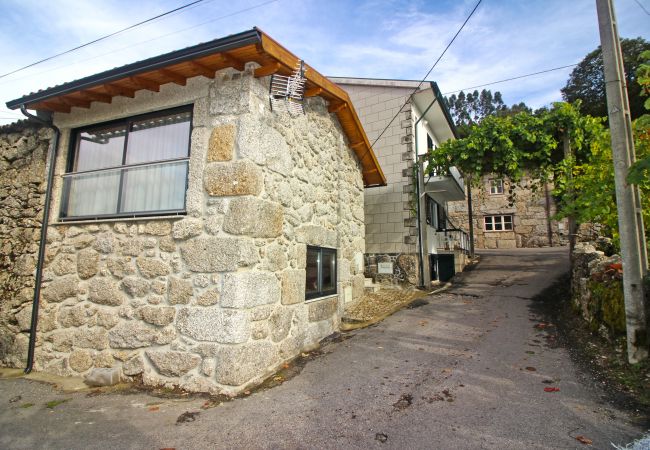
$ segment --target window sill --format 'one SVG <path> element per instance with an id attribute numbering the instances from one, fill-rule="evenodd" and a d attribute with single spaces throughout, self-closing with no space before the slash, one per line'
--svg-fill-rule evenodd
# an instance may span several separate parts
<path id="1" fill-rule="evenodd" d="M 514 230 L 484 230 L 485 233 L 497 233 L 510 232 L 514 232 Z"/>
<path id="2" fill-rule="evenodd" d="M 108 223 L 123 222 L 138 222 L 151 221 L 174 220 L 180 220 L 186 217 L 186 213 L 178 213 L 178 214 L 158 216 L 123 217 L 104 218 L 100 219 L 76 220 L 60 221 L 50 222 L 49 225 L 53 226 L 80 225 L 87 224 Z"/>
<path id="3" fill-rule="evenodd" d="M 307 299 L 306 298 L 305 303 L 310 303 L 323 300 L 329 299 L 334 297 L 338 297 L 340 295 L 337 293 L 333 294 L 329 294 L 319 297 Z"/>

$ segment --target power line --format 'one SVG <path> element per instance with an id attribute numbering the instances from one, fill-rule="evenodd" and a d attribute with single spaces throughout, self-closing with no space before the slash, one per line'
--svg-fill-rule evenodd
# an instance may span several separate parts
<path id="1" fill-rule="evenodd" d="M 571 64 L 557 67 L 540 71 L 518 76 L 500 80 L 487 83 L 479 85 L 468 87 L 462 89 L 451 91 L 445 93 L 442 95 L 447 95 L 467 90 L 474 89 L 515 80 L 537 75 L 568 68 L 576 66 L 580 63 L 574 63 L 576 64 Z"/>
<path id="2" fill-rule="evenodd" d="M 191 2 L 179 7 L 150 18 L 114 32 L 65 51 L 40 60 L 4 74 L 0 75 L 0 79 L 5 77 L 34 66 L 80 49 L 132 29 L 155 20 L 173 13 L 187 8 L 204 1 L 205 0 L 195 0 Z"/>
<path id="3" fill-rule="evenodd" d="M 408 103 L 410 99 L 419 89 L 426 79 L 431 73 L 464 28 L 483 0 L 478 0 L 478 1 L 472 10 L 458 30 L 437 59 L 415 89 L 413 91 L 407 98 L 403 105 L 399 108 L 397 112 L 378 136 L 371 145 L 372 149 L 374 146 L 398 116 L 403 107 Z"/>
<path id="4" fill-rule="evenodd" d="M 32 77 L 47 73 L 74 65 L 105 57 L 106 56 L 132 48 L 167 37 L 194 29 L 219 20 L 230 17 L 280 1 L 281 0 L 267 0 L 267 1 L 253 5 L 249 7 L 242 9 L 220 16 L 216 17 L 192 26 L 168 33 L 157 36 L 149 39 L 132 44 L 98 55 L 71 63 L 49 69 L 45 71 L 23 77 L 23 79 Z M 0 86 L 12 82 L 16 80 L 14 80 L 0 82 Z M 209 2 L 214 0 L 206 0 Z"/>
<path id="5" fill-rule="evenodd" d="M 635 1 L 647 15 L 650 15 L 650 13 L 645 7 L 639 0 L 635 0 Z"/>

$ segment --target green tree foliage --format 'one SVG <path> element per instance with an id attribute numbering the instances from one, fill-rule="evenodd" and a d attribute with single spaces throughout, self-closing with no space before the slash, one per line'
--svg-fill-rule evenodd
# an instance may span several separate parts
<path id="1" fill-rule="evenodd" d="M 523 111 L 530 112 L 530 109 L 523 102 L 509 107 L 505 104 L 502 98 L 502 94 L 497 90 L 494 94 L 489 90 L 484 89 L 480 92 L 476 90 L 466 93 L 462 91 L 457 95 L 454 94 L 445 98 L 445 103 L 455 123 L 460 139 L 468 136 L 473 126 L 479 123 L 485 118 L 491 116 L 501 116 L 518 113 Z"/>
<path id="2" fill-rule="evenodd" d="M 603 64 L 601 48 L 597 49 L 589 53 L 573 70 L 565 87 L 561 89 L 564 100 L 570 103 L 580 100 L 582 101 L 582 113 L 597 117 L 607 117 L 607 112 Z M 650 43 L 640 37 L 633 39 L 621 39 L 621 46 L 623 55 L 631 114 L 634 120 L 644 114 L 643 101 L 639 95 L 641 90 L 639 85 L 636 81 L 639 62 L 639 55 L 644 51 L 650 50 Z"/>
<path id="3" fill-rule="evenodd" d="M 637 161 L 631 168 L 628 174 L 628 182 L 641 185 L 650 183 L 650 112 L 640 117 L 634 124 L 635 140 L 635 144 L 637 156 Z M 650 51 L 646 51 L 641 54 L 640 60 L 642 61 L 637 70 L 637 80 L 641 88 L 641 95 L 646 97 L 644 104 L 645 110 L 650 111 Z M 650 223 L 646 222 L 646 227 L 650 228 Z M 643 157 L 640 155 L 648 155 Z"/>

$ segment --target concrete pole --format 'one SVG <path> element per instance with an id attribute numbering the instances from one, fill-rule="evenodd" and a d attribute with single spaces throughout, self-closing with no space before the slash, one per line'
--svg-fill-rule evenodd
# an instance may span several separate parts
<path id="1" fill-rule="evenodd" d="M 427 196 L 425 192 L 424 173 L 423 166 L 425 155 L 418 156 L 416 161 L 417 167 L 417 181 L 418 185 L 417 194 L 417 200 L 420 213 L 418 218 L 419 248 L 419 255 L 421 262 L 421 286 L 428 290 L 431 285 L 431 276 L 429 260 L 427 227 L 426 218 L 426 210 L 427 206 L 426 202 Z"/>
<path id="2" fill-rule="evenodd" d="M 467 203 L 468 211 L 469 231 L 470 257 L 474 258 L 475 254 L 474 237 L 474 232 L 472 196 L 471 184 L 472 182 L 472 177 L 468 175 L 467 182 Z"/>
<path id="3" fill-rule="evenodd" d="M 630 116 L 623 66 L 623 62 L 614 10 L 611 0 L 596 0 L 605 76 L 607 101 L 614 168 L 619 230 L 623 263 L 623 283 L 625 302 L 628 362 L 635 363 L 648 358 L 648 341 L 647 314 L 645 307 L 643 278 L 647 271 L 647 253 L 645 241 L 639 191 L 637 187 L 626 183 L 627 173 L 635 158 Z"/>
<path id="4" fill-rule="evenodd" d="M 577 234 L 577 226 L 575 216 L 572 214 L 567 217 L 569 241 L 570 260 L 573 264 L 573 252 L 575 247 Z M 568 159 L 572 157 L 572 152 L 570 142 L 570 130 L 566 129 L 563 133 L 563 144 L 564 158 Z M 568 194 L 572 200 L 575 194 L 572 185 L 571 181 L 573 177 L 572 168 L 569 168 L 567 175 L 569 182 Z"/>

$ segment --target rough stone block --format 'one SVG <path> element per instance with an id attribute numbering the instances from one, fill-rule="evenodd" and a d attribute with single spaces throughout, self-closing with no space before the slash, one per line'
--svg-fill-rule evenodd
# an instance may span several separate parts
<path id="1" fill-rule="evenodd" d="M 87 348 L 101 350 L 108 348 L 109 342 L 106 330 L 102 328 L 80 328 L 74 329 L 74 346 L 80 348 Z"/>
<path id="2" fill-rule="evenodd" d="M 251 161 L 245 160 L 226 163 L 212 163 L 207 165 L 204 174 L 204 188 L 209 195 L 216 196 L 257 195 L 261 192 L 264 180 L 263 173 L 260 167 Z"/>
<path id="3" fill-rule="evenodd" d="M 306 272 L 304 269 L 290 269 L 282 272 L 281 275 L 281 303 L 284 305 L 294 304 L 304 302 L 305 298 Z"/>
<path id="4" fill-rule="evenodd" d="M 338 306 L 338 296 L 334 296 L 323 300 L 319 300 L 311 302 L 309 304 L 308 320 L 311 322 L 317 322 L 323 320 L 329 319 L 337 312 Z"/>
<path id="5" fill-rule="evenodd" d="M 144 257 L 138 257 L 136 260 L 136 264 L 141 273 L 143 277 L 150 279 L 160 276 L 168 275 L 171 271 L 169 265 L 162 261 L 155 259 L 148 258 Z"/>
<path id="6" fill-rule="evenodd" d="M 90 310 L 83 305 L 77 305 L 72 307 L 60 307 L 58 315 L 58 322 L 64 327 L 79 327 L 88 323 Z M 30 312 L 30 318 L 31 316 L 31 308 L 23 308 Z"/>
<path id="7" fill-rule="evenodd" d="M 247 266 L 256 263 L 259 258 L 259 253 L 253 242 L 246 239 L 206 237 L 193 239 L 188 241 L 181 246 L 181 254 L 189 270 L 196 272 L 214 272 L 231 271 L 240 266 Z"/>
<path id="8" fill-rule="evenodd" d="M 77 273 L 81 279 L 87 279 L 92 277 L 98 273 L 99 254 L 94 250 L 89 248 L 80 251 L 77 256 Z"/>
<path id="9" fill-rule="evenodd" d="M 232 200 L 223 225 L 223 230 L 231 234 L 242 235 L 247 235 L 255 237 L 276 237 L 282 234 L 283 218 L 283 209 L 280 204 L 264 200 L 254 197 L 243 197 Z"/>
<path id="10" fill-rule="evenodd" d="M 224 276 L 224 282 L 221 303 L 222 307 L 235 308 L 250 308 L 261 305 L 279 302 L 281 293 L 280 284 L 277 278 L 273 273 L 254 271 L 229 273 Z"/>
<path id="11" fill-rule="evenodd" d="M 199 356 L 185 352 L 171 351 L 145 351 L 145 353 L 155 368 L 161 375 L 169 377 L 177 377 L 185 374 L 197 366 L 201 360 Z"/>
<path id="12" fill-rule="evenodd" d="M 172 226 L 170 222 L 162 221 L 151 221 L 146 223 L 144 227 L 143 234 L 147 234 L 161 236 L 169 235 L 171 231 Z"/>
<path id="13" fill-rule="evenodd" d="M 168 325 L 173 322 L 175 316 L 176 310 L 174 307 L 159 307 L 146 305 L 139 309 L 139 312 L 142 319 L 143 320 L 148 323 L 159 326 L 164 326 Z"/>
<path id="14" fill-rule="evenodd" d="M 85 383 L 91 386 L 111 386 L 116 384 L 120 382 L 120 372 L 118 368 L 94 368 L 88 373 L 84 379 Z"/>
<path id="15" fill-rule="evenodd" d="M 130 376 L 134 376 L 139 374 L 144 371 L 144 363 L 140 355 L 136 355 L 123 363 L 122 367 L 122 371 L 125 375 Z"/>
<path id="16" fill-rule="evenodd" d="M 222 384 L 236 386 L 242 385 L 253 379 L 269 372 L 276 361 L 277 356 L 275 347 L 268 341 L 259 340 L 250 342 L 245 345 L 223 347 L 216 349 L 216 361 L 215 378 L 217 382 Z"/>
<path id="17" fill-rule="evenodd" d="M 288 263 L 287 249 L 283 246 L 276 243 L 272 243 L 265 248 L 265 254 L 263 260 L 264 268 L 270 272 L 274 272 L 279 271 L 287 267 Z"/>
<path id="18" fill-rule="evenodd" d="M 270 330 L 271 338 L 273 342 L 280 342 L 288 336 L 291 327 L 293 316 L 293 310 L 285 306 L 281 306 L 276 308 L 269 318 L 268 323 Z"/>
<path id="19" fill-rule="evenodd" d="M 176 333 L 173 327 L 169 327 L 161 329 L 155 328 L 141 322 L 132 320 L 120 323 L 109 332 L 108 337 L 111 348 L 131 349 L 151 346 L 154 344 L 162 345 L 170 343 L 176 337 Z"/>
<path id="20" fill-rule="evenodd" d="M 298 242 L 310 245 L 322 246 L 332 248 L 337 248 L 337 234 L 334 230 L 329 230 L 323 227 L 316 225 L 307 224 L 299 227 L 295 230 L 296 234 L 296 238 Z"/>
<path id="21" fill-rule="evenodd" d="M 123 295 L 118 289 L 115 281 L 108 277 L 93 278 L 89 283 L 88 300 L 94 303 L 111 306 L 120 306 L 123 302 Z"/>
<path id="22" fill-rule="evenodd" d="M 172 235 L 174 239 L 179 240 L 183 240 L 192 237 L 200 235 L 202 232 L 203 222 L 201 219 L 193 218 L 187 218 L 182 220 L 175 222 L 172 229 Z"/>
<path id="23" fill-rule="evenodd" d="M 43 299 L 49 302 L 60 302 L 68 298 L 77 296 L 78 282 L 78 278 L 74 275 L 68 275 L 56 278 L 45 287 L 42 291 Z"/>
<path id="24" fill-rule="evenodd" d="M 193 296 L 193 286 L 190 280 L 181 279 L 174 277 L 169 277 L 168 296 L 168 300 L 170 305 L 179 304 L 186 304 L 190 301 Z"/>
<path id="25" fill-rule="evenodd" d="M 234 344 L 247 341 L 250 335 L 250 328 L 246 313 L 234 310 L 225 310 L 218 307 L 188 307 L 180 309 L 177 316 L 176 325 L 180 333 L 190 337 L 199 341 L 209 341 Z"/>
<path id="26" fill-rule="evenodd" d="M 96 321 L 96 325 L 104 328 L 109 329 L 115 326 L 119 322 L 119 317 L 116 311 L 100 309 L 97 313 Z"/>
<path id="27" fill-rule="evenodd" d="M 80 373 L 87 371 L 93 364 L 93 360 L 91 355 L 89 351 L 85 350 L 76 350 L 70 354 L 68 360 L 68 364 L 73 371 Z"/>
<path id="28" fill-rule="evenodd" d="M 211 289 L 201 294 L 196 300 L 196 304 L 202 306 L 209 306 L 217 304 L 219 300 L 220 294 L 218 289 Z"/>
<path id="29" fill-rule="evenodd" d="M 143 297 L 149 292 L 150 288 L 150 284 L 149 282 L 138 277 L 125 277 L 120 284 L 120 287 L 128 294 L 133 297 Z"/>
<path id="30" fill-rule="evenodd" d="M 210 136 L 207 157 L 207 162 L 219 162 L 232 160 L 234 151 L 235 134 L 236 130 L 235 126 L 231 124 L 226 124 L 214 128 L 212 131 Z"/>

